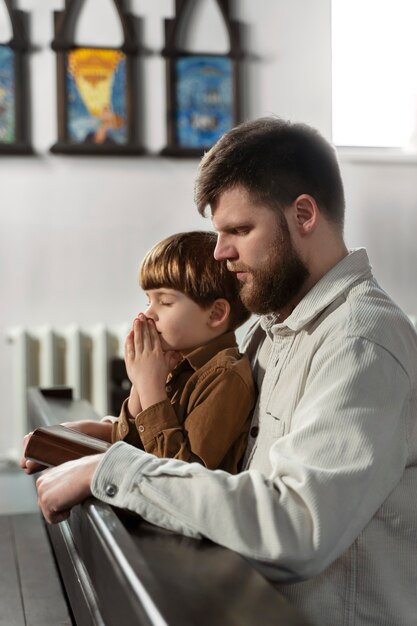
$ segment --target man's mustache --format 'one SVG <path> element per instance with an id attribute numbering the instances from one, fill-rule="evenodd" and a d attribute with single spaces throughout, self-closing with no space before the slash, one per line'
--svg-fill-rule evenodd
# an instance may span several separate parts
<path id="1" fill-rule="evenodd" d="M 239 272 L 251 272 L 252 270 L 250 267 L 244 264 L 234 264 L 228 261 L 227 260 L 226 266 L 228 270 L 234 273 Z"/>

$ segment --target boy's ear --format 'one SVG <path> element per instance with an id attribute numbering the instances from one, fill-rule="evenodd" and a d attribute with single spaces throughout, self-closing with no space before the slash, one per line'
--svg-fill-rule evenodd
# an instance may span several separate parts
<path id="1" fill-rule="evenodd" d="M 225 322 L 229 318 L 230 312 L 230 303 L 226 299 L 220 298 L 215 301 L 210 308 L 210 313 L 209 317 L 208 324 L 213 329 L 218 327 Z"/>

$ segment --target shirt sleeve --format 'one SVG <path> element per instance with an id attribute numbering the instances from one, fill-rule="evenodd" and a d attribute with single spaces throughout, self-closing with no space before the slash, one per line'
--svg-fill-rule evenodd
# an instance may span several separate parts
<path id="1" fill-rule="evenodd" d="M 107 415 L 100 419 L 100 422 L 106 423 L 104 422 L 109 422 L 113 424 L 118 421 L 118 418 L 115 416 Z"/>
<path id="2" fill-rule="evenodd" d="M 196 461 L 211 469 L 218 468 L 233 444 L 248 430 L 249 420 L 255 397 L 254 390 L 240 375 L 231 368 L 219 366 L 205 373 L 203 379 L 198 381 L 189 401 L 189 409 L 184 422 L 180 423 L 173 406 L 168 399 L 156 404 L 141 412 L 135 419 L 136 427 L 145 450 L 161 458 L 174 458 L 189 462 Z"/>
<path id="3" fill-rule="evenodd" d="M 92 480 L 92 493 L 104 501 L 136 512 L 152 523 L 194 537 L 204 536 L 253 560 L 264 573 L 275 580 L 303 579 L 318 574 L 350 546 L 400 480 L 407 460 L 407 425 L 410 409 L 410 380 L 396 359 L 380 346 L 359 338 L 345 340 L 338 345 L 330 341 L 317 354 L 306 382 L 303 398 L 293 413 L 291 431 L 271 444 L 269 453 L 273 469 L 269 477 L 253 469 L 234 475 L 171 459 L 158 459 L 123 444 L 116 444 L 104 456 Z M 114 484 L 116 494 L 112 497 L 106 495 L 106 486 Z"/>

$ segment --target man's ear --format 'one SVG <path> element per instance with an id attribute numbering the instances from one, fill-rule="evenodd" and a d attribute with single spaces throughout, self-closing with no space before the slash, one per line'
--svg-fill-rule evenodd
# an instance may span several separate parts
<path id="1" fill-rule="evenodd" d="M 316 227 L 319 215 L 319 209 L 316 200 L 311 196 L 307 194 L 303 194 L 298 196 L 293 205 L 295 213 L 296 228 L 301 235 L 306 235 L 313 231 Z"/>
<path id="2" fill-rule="evenodd" d="M 217 328 L 222 324 L 228 320 L 230 313 L 230 303 L 225 299 L 219 298 L 212 304 L 210 308 L 210 312 L 208 321 L 208 325 L 213 329 Z"/>

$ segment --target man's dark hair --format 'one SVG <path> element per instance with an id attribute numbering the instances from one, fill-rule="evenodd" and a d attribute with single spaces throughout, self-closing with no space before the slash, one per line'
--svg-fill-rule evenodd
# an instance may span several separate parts
<path id="1" fill-rule="evenodd" d="M 343 186 L 335 150 L 316 130 L 304 124 L 291 122 L 274 117 L 267 117 L 244 123 L 227 132 L 202 159 L 196 181 L 195 192 L 195 200 L 199 211 L 203 216 L 207 205 L 214 209 L 221 193 L 236 186 L 243 186 L 250 194 L 254 202 L 281 210 L 291 204 L 300 194 L 309 194 L 315 199 L 320 209 L 327 219 L 343 229 L 345 204 Z"/>

